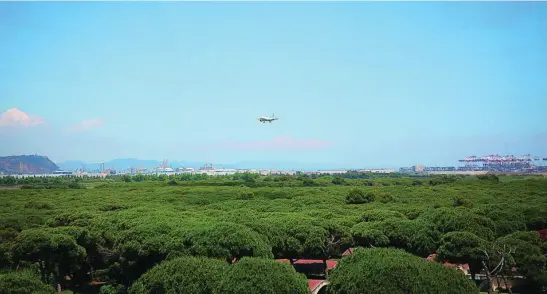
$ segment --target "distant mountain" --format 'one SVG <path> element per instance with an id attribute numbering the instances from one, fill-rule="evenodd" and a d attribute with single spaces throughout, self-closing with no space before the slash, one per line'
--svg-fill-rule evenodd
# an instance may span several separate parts
<path id="1" fill-rule="evenodd" d="M 0 157 L 0 172 L 10 174 L 38 174 L 51 173 L 55 171 L 61 169 L 46 156 L 32 155 L 20 155 L 14 156 Z"/>
<path id="2" fill-rule="evenodd" d="M 149 169 L 155 168 L 161 164 L 161 162 L 156 160 L 142 160 L 131 158 L 123 158 L 121 159 L 116 159 L 109 161 L 105 163 L 105 168 L 120 169 L 139 168 L 141 167 Z"/>
<path id="3" fill-rule="evenodd" d="M 74 170 L 79 169 L 86 165 L 86 163 L 82 161 L 72 160 L 71 161 L 67 161 L 59 163 L 57 163 L 61 170 Z"/>

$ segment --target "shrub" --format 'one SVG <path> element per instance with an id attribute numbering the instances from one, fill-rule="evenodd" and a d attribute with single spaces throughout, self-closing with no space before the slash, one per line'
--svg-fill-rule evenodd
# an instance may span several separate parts
<path id="1" fill-rule="evenodd" d="M 378 201 L 385 204 L 387 203 L 394 202 L 395 200 L 392 195 L 386 192 L 382 193 L 380 193 L 377 198 L 378 198 Z"/>
<path id="2" fill-rule="evenodd" d="M 105 204 L 99 207 L 100 212 L 101 211 L 116 211 L 126 209 L 127 207 L 123 205 L 113 204 Z"/>
<path id="3" fill-rule="evenodd" d="M 466 198 L 460 195 L 458 196 L 453 197 L 453 206 L 456 207 L 461 206 L 472 207 L 472 202 L 470 201 Z"/>
<path id="4" fill-rule="evenodd" d="M 303 186 L 313 186 L 315 185 L 315 181 L 312 179 L 308 178 L 304 178 L 302 181 Z"/>
<path id="5" fill-rule="evenodd" d="M 374 184 L 374 182 L 370 180 L 366 180 L 364 183 L 365 186 L 373 186 Z"/>
<path id="6" fill-rule="evenodd" d="M 250 200 L 254 198 L 254 193 L 251 191 L 247 190 L 243 190 L 238 193 L 237 198 L 239 200 Z"/>
<path id="7" fill-rule="evenodd" d="M 369 210 L 366 210 L 361 217 L 362 222 L 367 222 L 384 221 L 390 219 L 399 219 L 403 220 L 406 219 L 405 215 L 400 212 L 396 211 L 380 209 L 373 209 Z"/>
<path id="8" fill-rule="evenodd" d="M 47 221 L 46 225 L 51 227 L 70 226 L 86 226 L 90 224 L 89 220 L 93 218 L 93 215 L 85 212 L 69 212 L 67 213 L 62 213 L 55 216 Z M 111 210 L 110 208 L 106 210 Z"/>
<path id="9" fill-rule="evenodd" d="M 435 186 L 437 185 L 453 183 L 457 181 L 458 177 L 453 176 L 441 175 L 430 180 L 429 183 L 431 186 Z"/>
<path id="10" fill-rule="evenodd" d="M 25 203 L 24 208 L 34 209 L 39 210 L 48 210 L 53 209 L 53 205 L 51 203 L 40 201 L 34 200 L 32 200 Z"/>
<path id="11" fill-rule="evenodd" d="M 495 183 L 499 183 L 499 177 L 497 175 L 493 174 L 487 174 L 485 175 L 479 175 L 476 177 L 480 180 L 485 181 L 490 181 Z"/>
<path id="12" fill-rule="evenodd" d="M 346 196 L 345 201 L 346 204 L 358 204 L 367 203 L 371 202 L 375 200 L 375 193 L 371 191 L 365 193 L 363 190 L 356 188 L 350 190 Z"/>
<path id="13" fill-rule="evenodd" d="M 332 184 L 337 185 L 343 185 L 345 184 L 345 180 L 339 177 L 335 177 L 332 181 Z"/>
<path id="14" fill-rule="evenodd" d="M 86 186 L 78 182 L 73 182 L 69 184 L 68 183 L 68 188 L 73 189 L 86 189 Z"/>

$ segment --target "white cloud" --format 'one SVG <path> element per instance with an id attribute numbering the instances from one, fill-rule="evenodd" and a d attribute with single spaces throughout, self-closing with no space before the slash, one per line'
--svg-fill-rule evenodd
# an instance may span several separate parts
<path id="1" fill-rule="evenodd" d="M 35 115 L 30 115 L 16 108 L 11 108 L 13 109 L 9 109 L 0 115 L 0 127 L 30 127 L 42 124 L 45 122 L 43 118 L 39 116 Z"/>

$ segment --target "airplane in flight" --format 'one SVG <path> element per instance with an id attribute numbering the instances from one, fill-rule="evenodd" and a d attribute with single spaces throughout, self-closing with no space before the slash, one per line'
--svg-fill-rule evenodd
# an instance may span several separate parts
<path id="1" fill-rule="evenodd" d="M 270 123 L 275 120 L 277 120 L 280 118 L 276 118 L 272 113 L 272 117 L 263 116 L 258 118 L 259 121 L 263 123 L 268 122 Z"/>

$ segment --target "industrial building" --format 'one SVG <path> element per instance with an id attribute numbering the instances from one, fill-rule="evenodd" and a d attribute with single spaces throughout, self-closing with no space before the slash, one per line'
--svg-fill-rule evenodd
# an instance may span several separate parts
<path id="1" fill-rule="evenodd" d="M 194 173 L 203 174 L 214 176 L 217 175 L 232 175 L 238 172 L 234 169 L 215 168 L 212 164 L 207 164 L 201 167 Z"/>
<path id="2" fill-rule="evenodd" d="M 425 167 L 422 165 L 418 165 L 410 167 L 403 167 L 398 170 L 402 173 L 443 173 L 441 172 L 456 173 L 483 172 L 495 172 L 518 173 L 530 173 L 543 172 L 547 171 L 547 158 L 543 158 L 529 154 L 520 156 L 510 155 L 501 155 L 495 154 L 478 157 L 474 155 L 458 160 L 463 166 L 456 167 L 452 166 L 438 167 Z"/>
<path id="3" fill-rule="evenodd" d="M 367 173 L 394 173 L 395 171 L 395 169 L 360 169 L 362 170 L 358 170 L 358 172 Z"/>
<path id="4" fill-rule="evenodd" d="M 193 174 L 195 173 L 195 169 L 193 168 L 187 168 L 181 167 L 176 169 L 176 173 L 187 174 Z"/>

